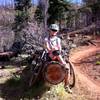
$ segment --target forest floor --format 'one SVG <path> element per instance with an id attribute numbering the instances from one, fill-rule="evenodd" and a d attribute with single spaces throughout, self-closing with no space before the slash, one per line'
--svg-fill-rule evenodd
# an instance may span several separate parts
<path id="1" fill-rule="evenodd" d="M 94 41 L 96 45 L 96 46 L 91 45 L 87 46 L 82 46 L 77 48 L 71 52 L 70 60 L 74 66 L 74 68 L 76 76 L 76 84 L 74 88 L 71 90 L 73 90 L 73 94 L 68 94 L 64 92 L 61 91 L 64 89 L 62 89 L 57 92 L 58 94 L 56 96 L 54 95 L 53 94 L 56 89 L 54 89 L 50 92 L 54 91 L 53 92 L 53 93 L 49 93 L 50 91 L 48 93 L 53 95 L 50 96 L 51 95 L 47 96 L 46 94 L 45 94 L 43 98 L 39 99 L 42 100 L 100 100 L 100 69 L 100 38 L 99 38 Z M 0 69 L 0 93 L 1 97 L 0 100 L 6 100 L 6 98 L 8 95 L 16 96 L 17 92 L 24 92 L 22 91 L 17 91 L 15 94 L 12 88 L 10 87 L 6 89 L 2 87 L 5 85 L 2 85 L 12 76 L 11 73 L 15 72 L 17 68 L 12 68 L 14 69 Z M 20 99 L 15 99 L 7 98 L 7 100 L 22 100 Z M 10 90 L 11 88 L 10 93 L 7 92 L 7 89 L 9 92 L 9 88 Z M 24 99 L 27 100 L 35 100 L 33 99 Z M 14 85 L 17 86 L 17 84 L 21 84 L 17 82 L 18 83 Z M 6 90 L 6 91 L 3 91 L 3 89 Z M 49 97 L 47 99 L 46 96 Z M 60 85 L 59 86 L 61 89 Z M 17 87 L 16 90 L 18 89 Z M 5 94 L 6 93 L 7 93 L 9 94 Z"/>

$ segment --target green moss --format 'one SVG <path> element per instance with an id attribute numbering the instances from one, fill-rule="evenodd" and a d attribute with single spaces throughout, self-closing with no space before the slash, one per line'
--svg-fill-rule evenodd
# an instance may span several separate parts
<path id="1" fill-rule="evenodd" d="M 33 97 L 42 96 L 48 89 L 48 88 L 43 81 L 38 82 L 40 81 L 36 82 L 37 83 L 33 85 L 35 86 L 33 86 L 29 89 L 27 89 L 29 90 L 25 92 L 25 97 L 28 97 L 32 99 Z"/>
<path id="2" fill-rule="evenodd" d="M 100 65 L 100 61 L 96 61 L 96 65 Z"/>
<path id="3" fill-rule="evenodd" d="M 6 84 L 10 87 L 16 87 L 20 86 L 21 82 L 20 78 L 18 77 L 19 78 L 15 77 L 17 78 L 13 78 L 6 81 Z"/>

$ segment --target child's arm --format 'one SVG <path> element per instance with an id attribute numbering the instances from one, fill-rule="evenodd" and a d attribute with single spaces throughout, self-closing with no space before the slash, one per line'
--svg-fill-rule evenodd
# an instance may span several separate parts
<path id="1" fill-rule="evenodd" d="M 58 48 L 60 51 L 60 53 L 62 49 L 61 45 L 61 41 L 62 40 L 58 39 Z"/>
<path id="2" fill-rule="evenodd" d="M 50 47 L 48 43 L 48 42 L 45 43 L 46 47 L 46 48 L 48 51 L 49 53 L 51 51 Z"/>
<path id="3" fill-rule="evenodd" d="M 45 44 L 44 42 L 45 50 L 46 48 L 48 52 L 51 52 L 51 48 L 50 47 L 47 39 L 45 39 Z"/>

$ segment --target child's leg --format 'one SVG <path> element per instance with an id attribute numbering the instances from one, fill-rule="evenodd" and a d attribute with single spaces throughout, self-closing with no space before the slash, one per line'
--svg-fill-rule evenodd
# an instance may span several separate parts
<path id="1" fill-rule="evenodd" d="M 62 62 L 63 66 L 64 64 L 66 69 L 70 69 L 69 65 L 67 65 L 69 64 L 65 62 L 61 55 L 57 56 L 57 57 L 61 64 Z"/>
<path id="2" fill-rule="evenodd" d="M 66 63 L 60 54 L 58 57 L 58 59 L 61 63 L 65 65 L 66 71 L 66 73 L 64 81 L 64 87 L 67 89 L 67 92 L 72 93 L 72 91 L 70 89 L 68 85 L 69 85 L 70 75 L 70 67 L 69 63 Z M 68 88 L 66 88 L 66 87 L 67 87 Z"/>

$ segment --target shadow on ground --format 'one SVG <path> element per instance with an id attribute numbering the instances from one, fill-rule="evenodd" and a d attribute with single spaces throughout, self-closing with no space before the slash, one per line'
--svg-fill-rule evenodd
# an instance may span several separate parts
<path id="1" fill-rule="evenodd" d="M 44 81 L 42 80 L 37 81 L 33 86 L 29 87 L 29 79 L 24 79 L 24 81 L 22 77 L 12 77 L 12 78 L 8 80 L 4 83 L 0 84 L 0 97 L 5 99 L 6 100 L 18 100 L 22 99 L 22 100 L 26 99 L 30 99 L 28 100 L 35 98 L 35 99 L 38 98 L 42 97 L 42 95 L 50 88 L 46 86 Z M 25 72 L 24 70 L 24 75 L 25 74 L 26 74 L 26 77 L 28 76 L 28 73 L 26 73 Z M 29 71 L 26 71 L 27 72 Z"/>

